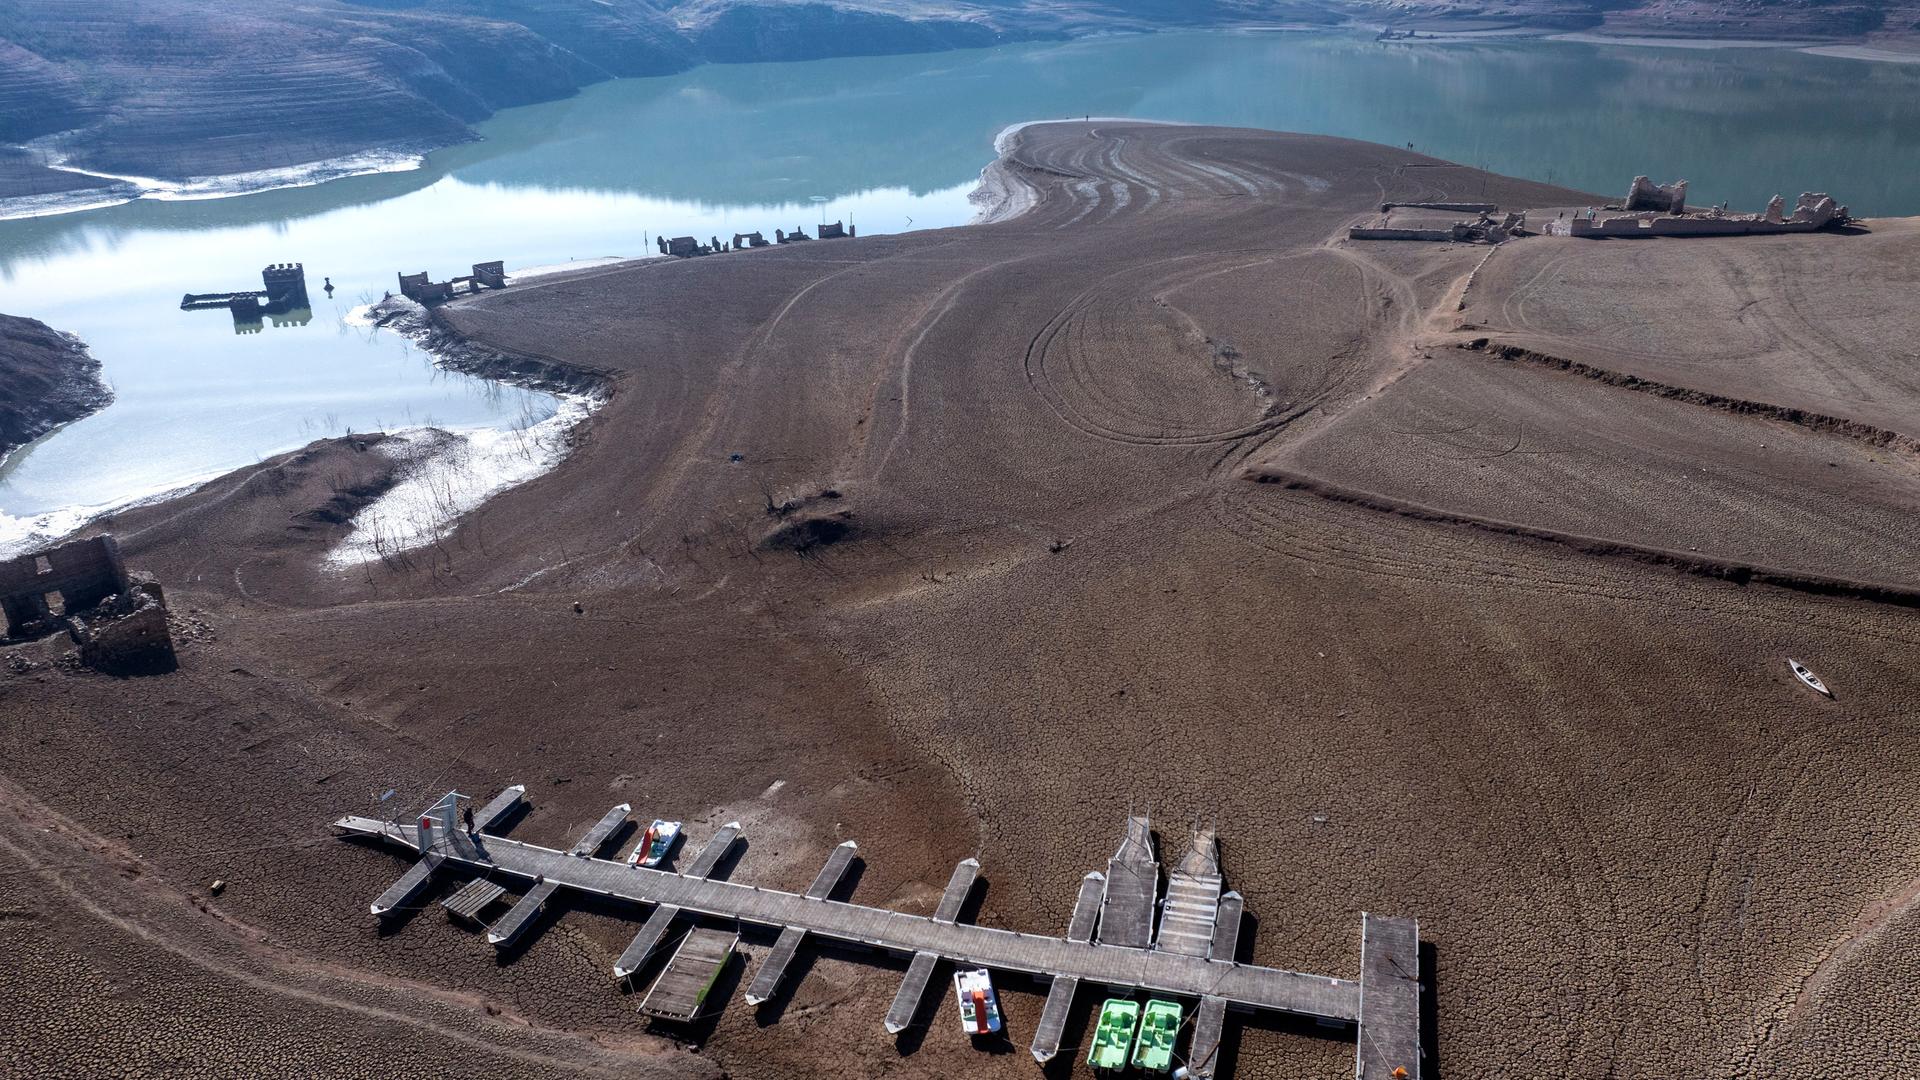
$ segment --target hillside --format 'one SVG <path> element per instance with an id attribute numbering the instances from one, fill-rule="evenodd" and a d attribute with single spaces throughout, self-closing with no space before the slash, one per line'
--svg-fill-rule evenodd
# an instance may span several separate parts
<path id="1" fill-rule="evenodd" d="M 1653 38 L 1714 38 L 1775 41 L 1903 40 L 1920 32 L 1920 4 L 1909 0 L 1592 0 L 1490 0 L 1486 3 L 1462 4 L 1447 0 L 1402 0 L 1350 4 L 1354 17 L 1418 31 L 1580 29 L 1616 37 Z"/>
<path id="2" fill-rule="evenodd" d="M 0 5 L 0 153 L 13 148 L 0 171 L 0 199 L 73 191 L 73 175 L 46 165 L 166 181 L 294 167 L 371 151 L 420 152 L 473 138 L 472 124 L 505 107 L 561 98 L 606 78 L 664 75 L 709 62 L 730 63 L 930 51 L 1089 34 L 1230 25 L 1391 26 L 1419 31 L 1600 31 L 1614 34 L 1825 40 L 1898 38 L 1920 26 L 1920 0 L 1853 0 L 1837 3 L 1568 0 L 1393 0 L 711 0 L 324 0 L 243 5 L 231 0 L 8 0 Z"/>
<path id="3" fill-rule="evenodd" d="M 745 62 L 940 50 L 1081 33 L 1280 19 L 1334 20 L 1320 0 L 1212 0 L 1202 3 L 1000 0 L 898 3 L 699 0 L 679 4 L 641 0 L 324 0 L 311 4 L 242 5 L 229 0 L 13 0 L 0 5 L 0 144 L 29 145 L 32 162 L 0 170 L 0 198 L 69 191 L 72 177 L 31 165 L 63 163 L 93 172 L 171 180 L 296 166 L 371 150 L 421 151 L 473 138 L 471 124 L 501 108 L 559 98 L 597 80 L 671 74 L 705 62 Z"/>
<path id="4" fill-rule="evenodd" d="M 111 392 L 99 379 L 99 364 L 76 339 L 54 330 L 37 320 L 0 314 L 0 461 L 15 449 L 62 424 L 97 411 L 111 399 Z"/>

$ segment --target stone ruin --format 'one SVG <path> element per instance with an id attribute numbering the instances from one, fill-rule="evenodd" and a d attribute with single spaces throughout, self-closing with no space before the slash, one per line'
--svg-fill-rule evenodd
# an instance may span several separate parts
<path id="1" fill-rule="evenodd" d="M 4 614 L 7 640 L 27 640 L 65 629 L 79 648 L 81 663 L 112 675 L 164 674 L 177 666 L 162 588 L 151 577 L 128 573 L 113 535 L 104 535 L 0 562 L 0 609 Z M 59 597 L 59 612 L 54 611 L 53 597 Z"/>
<path id="2" fill-rule="evenodd" d="M 1685 212 L 1684 207 L 1684 182 L 1662 190 L 1680 201 L 1680 211 L 1640 211 L 1600 218 L 1596 209 L 1548 223 L 1546 231 L 1552 235 L 1592 238 L 1639 238 L 1669 236 L 1728 236 L 1802 233 L 1846 226 L 1853 221 L 1848 208 L 1824 193 L 1801 193 L 1791 214 L 1787 213 L 1783 196 L 1773 196 L 1762 214 L 1731 214 L 1716 206 L 1704 211 Z M 1635 192 L 1640 190 L 1643 177 L 1635 179 Z"/>
<path id="3" fill-rule="evenodd" d="M 735 233 L 730 242 L 724 242 L 717 236 L 711 237 L 709 243 L 703 245 L 693 236 L 669 237 L 662 234 L 654 238 L 658 250 L 661 255 L 682 258 L 689 258 L 778 244 L 782 245 L 816 239 L 806 234 L 804 227 L 790 231 L 776 229 L 771 243 L 760 231 Z M 818 239 L 854 238 L 857 234 L 855 228 L 837 221 L 819 226 Z"/>
<path id="4" fill-rule="evenodd" d="M 1458 221 L 1444 228 L 1408 228 L 1391 226 L 1384 217 L 1381 224 L 1373 226 L 1356 226 L 1349 229 L 1349 238 L 1361 240 L 1386 240 L 1498 244 L 1517 237 L 1527 235 L 1527 219 L 1524 211 L 1508 212 L 1497 220 L 1493 215 L 1494 207 L 1479 212 L 1476 218 Z M 1426 210 L 1432 206 L 1420 206 Z"/>
<path id="5" fill-rule="evenodd" d="M 496 260 L 488 262 L 473 264 L 471 282 L 474 287 L 485 287 L 491 289 L 503 289 L 507 285 L 503 260 Z"/>
<path id="6" fill-rule="evenodd" d="M 456 277 L 444 282 L 432 282 L 427 272 L 397 275 L 401 295 L 424 306 L 449 301 L 456 295 L 456 287 L 465 283 L 469 294 L 477 293 L 481 288 L 500 289 L 508 287 L 503 259 L 473 264 L 469 275 Z"/>
<path id="7" fill-rule="evenodd" d="M 709 236 L 704 245 L 692 236 L 655 236 L 655 241 L 660 247 L 660 254 L 678 259 L 690 259 L 696 256 L 717 256 L 723 252 L 730 252 L 739 245 L 739 233 L 734 233 L 732 245 L 721 241 L 719 236 Z M 760 240 L 760 248 L 766 247 L 766 240 Z"/>
<path id="8" fill-rule="evenodd" d="M 1845 224 L 1852 220 L 1848 207 L 1840 205 L 1827 193 L 1802 193 L 1796 201 L 1795 209 L 1791 216 L 1784 216 L 1784 198 L 1776 194 L 1769 202 L 1762 220 L 1774 224 L 1798 224 L 1821 228 L 1836 224 Z"/>
<path id="9" fill-rule="evenodd" d="M 403 296 L 420 304 L 430 304 L 443 302 L 453 299 L 453 287 L 451 282 L 432 282 L 427 271 L 414 274 L 398 274 L 399 290 Z"/>
<path id="10" fill-rule="evenodd" d="M 276 263 L 262 269 L 262 289 L 258 290 L 205 294 L 184 294 L 180 310 L 190 311 L 223 308 L 229 310 L 237 334 L 259 333 L 268 317 L 276 327 L 305 325 L 311 321 L 311 311 L 303 265 L 299 263 Z"/>
<path id="11" fill-rule="evenodd" d="M 1645 175 L 1633 177 L 1624 207 L 1627 212 L 1651 212 L 1681 215 L 1686 214 L 1686 200 L 1688 181 L 1683 179 L 1669 185 L 1656 185 Z"/>

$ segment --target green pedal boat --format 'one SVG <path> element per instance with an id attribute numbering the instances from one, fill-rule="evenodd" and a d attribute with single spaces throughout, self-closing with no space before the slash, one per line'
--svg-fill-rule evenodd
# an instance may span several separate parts
<path id="1" fill-rule="evenodd" d="M 1136 1002 L 1122 999 L 1108 999 L 1102 1007 L 1087 1058 L 1087 1064 L 1097 1072 L 1117 1072 L 1127 1067 L 1128 1051 L 1133 1042 L 1141 1008 Z"/>
<path id="2" fill-rule="evenodd" d="M 1182 1009 L 1178 1003 L 1155 999 L 1148 1002 L 1140 1021 L 1132 1059 L 1135 1067 L 1148 1072 L 1167 1073 L 1172 1066 L 1175 1044 L 1181 1027 Z"/>

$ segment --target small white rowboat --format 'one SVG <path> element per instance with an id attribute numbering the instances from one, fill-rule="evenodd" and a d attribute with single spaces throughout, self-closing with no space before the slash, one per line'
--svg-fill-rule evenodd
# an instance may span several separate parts
<path id="1" fill-rule="evenodd" d="M 1823 695 L 1832 698 L 1832 693 L 1822 680 L 1803 664 L 1796 660 L 1789 658 L 1787 664 L 1795 676 L 1804 684 L 1813 690 Z"/>

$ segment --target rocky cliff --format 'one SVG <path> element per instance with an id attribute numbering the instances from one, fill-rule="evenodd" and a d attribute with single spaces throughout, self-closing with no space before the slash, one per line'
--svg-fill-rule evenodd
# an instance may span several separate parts
<path id="1" fill-rule="evenodd" d="M 112 393 L 100 379 L 100 365 L 78 340 L 32 319 L 0 314 L 0 461 L 15 449 L 62 424 L 97 411 L 111 401 Z"/>

